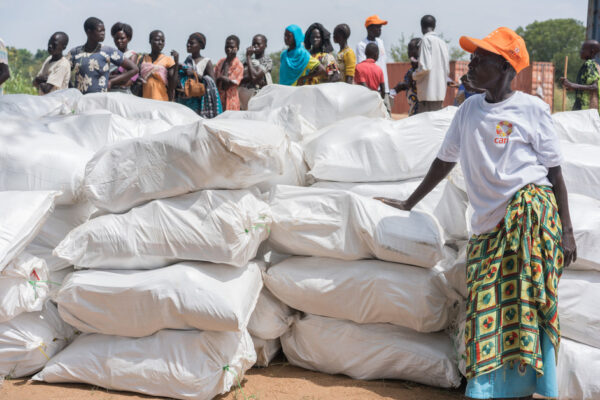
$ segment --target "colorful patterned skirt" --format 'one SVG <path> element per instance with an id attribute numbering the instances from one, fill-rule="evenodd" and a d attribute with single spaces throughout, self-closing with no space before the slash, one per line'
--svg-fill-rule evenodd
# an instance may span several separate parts
<path id="1" fill-rule="evenodd" d="M 523 370 L 527 366 L 540 376 L 545 372 L 544 362 L 550 362 L 542 349 L 542 329 L 556 355 L 558 351 L 560 333 L 557 304 L 557 289 L 563 266 L 563 254 L 561 244 L 562 230 L 555 198 L 550 187 L 530 184 L 518 191 L 509 203 L 505 217 L 492 232 L 475 236 L 470 239 L 468 247 L 467 274 L 468 299 L 467 306 L 467 321 L 465 333 L 467 364 L 466 374 L 469 380 L 491 373 L 506 365 Z M 517 385 L 516 381 L 507 385 Z"/>

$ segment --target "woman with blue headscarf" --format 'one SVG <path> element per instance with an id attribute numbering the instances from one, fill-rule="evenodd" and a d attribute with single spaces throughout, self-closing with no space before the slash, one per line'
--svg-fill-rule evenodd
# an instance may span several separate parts
<path id="1" fill-rule="evenodd" d="M 304 84 L 312 79 L 317 77 L 326 76 L 326 70 L 316 58 L 312 57 L 308 51 L 303 47 L 304 35 L 300 27 L 296 25 L 290 25 L 285 29 L 284 39 L 285 43 L 289 48 L 281 53 L 280 77 L 279 83 L 283 85 L 298 86 Z"/>

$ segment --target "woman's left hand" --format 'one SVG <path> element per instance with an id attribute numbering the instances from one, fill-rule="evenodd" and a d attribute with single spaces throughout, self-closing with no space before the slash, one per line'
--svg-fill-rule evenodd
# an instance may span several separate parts
<path id="1" fill-rule="evenodd" d="M 577 248 L 572 229 L 563 231 L 562 243 L 564 260 L 564 267 L 568 267 L 571 263 L 577 261 Z"/>

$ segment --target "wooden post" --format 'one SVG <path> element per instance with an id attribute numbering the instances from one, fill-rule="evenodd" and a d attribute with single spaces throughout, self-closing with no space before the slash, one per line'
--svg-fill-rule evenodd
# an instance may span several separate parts
<path id="1" fill-rule="evenodd" d="M 566 105 L 566 90 L 564 85 L 563 84 L 562 93 L 562 111 L 565 111 Z M 564 76 L 566 79 L 567 75 L 568 61 L 568 56 L 569 55 L 565 56 L 564 72 Z"/>

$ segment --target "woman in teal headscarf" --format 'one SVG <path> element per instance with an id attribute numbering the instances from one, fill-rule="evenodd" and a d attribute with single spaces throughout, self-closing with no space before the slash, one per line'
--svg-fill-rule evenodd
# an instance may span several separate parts
<path id="1" fill-rule="evenodd" d="M 290 25 L 285 29 L 284 39 L 285 43 L 289 48 L 281 53 L 280 77 L 279 83 L 283 85 L 292 85 L 290 86 L 302 85 L 311 79 L 326 75 L 326 70 L 316 58 L 312 57 L 308 51 L 303 47 L 304 35 L 301 28 L 296 25 Z"/>

